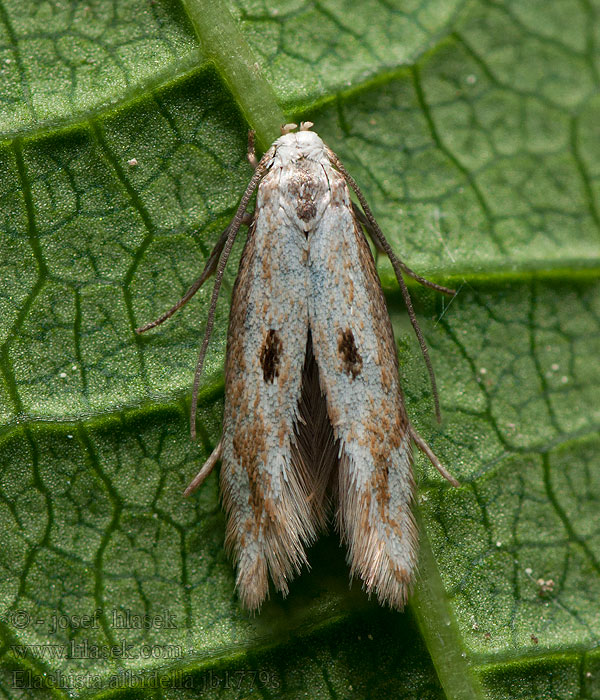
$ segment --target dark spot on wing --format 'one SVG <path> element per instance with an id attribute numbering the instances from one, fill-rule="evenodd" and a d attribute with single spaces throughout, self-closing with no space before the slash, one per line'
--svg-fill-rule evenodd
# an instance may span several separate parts
<path id="1" fill-rule="evenodd" d="M 357 348 L 352 330 L 348 329 L 344 330 L 338 329 L 338 351 L 342 360 L 344 370 L 347 374 L 351 375 L 354 380 L 361 372 L 363 363 L 362 358 Z"/>
<path id="2" fill-rule="evenodd" d="M 282 350 L 282 343 L 280 338 L 275 330 L 271 329 L 267 332 L 260 354 L 260 361 L 263 372 L 263 377 L 266 382 L 273 383 L 274 379 L 279 373 L 279 367 Z"/>

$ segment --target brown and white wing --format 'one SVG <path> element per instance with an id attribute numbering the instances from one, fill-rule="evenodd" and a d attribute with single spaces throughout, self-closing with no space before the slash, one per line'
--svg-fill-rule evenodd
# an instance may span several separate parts
<path id="1" fill-rule="evenodd" d="M 228 338 L 221 486 L 224 505 L 228 516 L 226 545 L 237 563 L 237 588 L 243 604 L 250 609 L 258 609 L 268 593 L 268 574 L 278 589 L 287 593 L 287 582 L 306 560 L 304 545 L 314 539 L 318 526 L 318 505 L 312 497 L 311 475 L 304 470 L 295 444 L 308 332 L 306 237 L 290 227 L 276 201 L 261 201 L 244 250 L 233 294 Z M 266 188 L 258 197 L 278 196 L 277 191 Z"/>
<path id="2" fill-rule="evenodd" d="M 413 579 L 417 553 L 417 532 L 411 509 L 414 488 L 412 470 L 412 443 L 398 378 L 397 354 L 390 321 L 373 258 L 364 236 L 354 218 L 345 181 L 336 171 L 330 170 L 331 203 L 312 238 L 310 247 L 308 309 L 314 353 L 334 435 L 339 444 L 338 501 L 337 523 L 348 549 L 351 573 L 360 575 L 368 592 L 375 591 L 380 600 L 398 608 L 404 604 Z"/>

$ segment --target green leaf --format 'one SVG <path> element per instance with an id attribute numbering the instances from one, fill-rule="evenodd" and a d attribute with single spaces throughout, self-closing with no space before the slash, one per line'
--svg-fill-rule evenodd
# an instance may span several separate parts
<path id="1" fill-rule="evenodd" d="M 600 459 L 600 282 L 600 130 L 598 6 L 595 2 L 412 0 L 405 2 L 217 2 L 150 0 L 63 2 L 0 0 L 0 605 L 2 697 L 105 698 L 279 697 L 518 698 L 600 698 Z M 220 438 L 223 394 L 223 365 L 229 298 L 243 241 L 237 243 L 227 274 L 202 382 L 198 446 L 188 440 L 190 385 L 211 294 L 206 288 L 169 323 L 143 337 L 132 332 L 173 304 L 193 281 L 236 207 L 252 171 L 246 160 L 246 133 L 251 126 L 263 148 L 276 137 L 279 123 L 309 119 L 359 183 L 398 255 L 419 272 L 454 285 L 459 293 L 450 302 L 420 288 L 411 289 L 437 373 L 444 423 L 435 425 L 427 377 L 387 260 L 378 261 L 396 333 L 408 415 L 463 486 L 452 490 L 421 456 L 416 464 L 422 549 L 417 590 L 405 615 L 383 609 L 352 584 L 336 534 L 322 538 L 309 552 L 312 569 L 293 582 L 287 600 L 275 594 L 256 618 L 243 613 L 236 600 L 232 567 L 223 550 L 224 523 L 214 474 L 190 501 L 180 493 Z"/>

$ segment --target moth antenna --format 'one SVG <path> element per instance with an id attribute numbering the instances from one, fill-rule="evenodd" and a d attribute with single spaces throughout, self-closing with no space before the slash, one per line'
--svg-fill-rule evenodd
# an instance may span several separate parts
<path id="1" fill-rule="evenodd" d="M 230 225 L 223 232 L 214 247 L 206 263 L 203 271 L 199 278 L 193 283 L 184 295 L 176 304 L 155 320 L 134 330 L 137 334 L 141 334 L 161 324 L 172 316 L 190 300 L 205 282 L 215 271 L 222 251 L 229 233 Z M 249 225 L 252 219 L 252 215 L 246 212 L 242 219 L 242 224 Z"/>
<path id="2" fill-rule="evenodd" d="M 445 469 L 430 447 L 427 443 L 414 428 L 411 424 L 409 428 L 411 434 L 411 438 L 420 450 L 427 456 L 429 460 L 442 476 L 455 487 L 460 487 L 460 483 Z"/>
<path id="3" fill-rule="evenodd" d="M 358 185 L 344 167 L 335 153 L 327 149 L 328 156 L 355 193 L 363 209 L 365 215 L 380 246 L 388 256 L 393 267 L 407 310 L 412 326 L 417 337 L 428 372 L 432 389 L 436 419 L 441 423 L 441 414 L 436 379 L 426 343 L 415 314 L 410 295 L 402 275 L 402 268 L 399 261 L 376 221 L 368 204 Z"/>
<path id="4" fill-rule="evenodd" d="M 211 333 L 213 329 L 218 296 L 226 265 L 236 237 L 243 220 L 250 198 L 268 168 L 268 164 L 273 156 L 275 148 L 271 147 L 262 157 L 243 195 L 235 215 L 226 231 L 227 235 L 225 238 L 222 253 L 219 260 L 208 314 L 206 327 L 202 345 L 199 354 L 194 379 L 190 417 L 190 429 L 192 441 L 196 439 L 196 425 L 197 403 L 201 375 Z"/>
<path id="5" fill-rule="evenodd" d="M 451 296 L 455 296 L 457 291 L 453 289 L 445 287 L 420 276 L 410 268 L 392 252 L 395 261 L 405 274 L 406 274 L 422 285 L 444 294 Z M 373 229 L 369 221 L 361 209 L 352 201 L 353 212 L 361 224 L 369 234 L 378 250 L 387 253 L 381 244 L 376 233 Z M 392 258 L 388 255 L 393 264 Z"/>
<path id="6" fill-rule="evenodd" d="M 305 121 L 307 122 L 301 122 L 300 125 L 300 131 L 307 131 L 311 129 L 314 125 L 314 123 L 309 121 Z"/>
<path id="7" fill-rule="evenodd" d="M 285 135 L 293 131 L 297 128 L 298 125 L 294 123 L 289 123 L 281 126 L 281 135 Z"/>

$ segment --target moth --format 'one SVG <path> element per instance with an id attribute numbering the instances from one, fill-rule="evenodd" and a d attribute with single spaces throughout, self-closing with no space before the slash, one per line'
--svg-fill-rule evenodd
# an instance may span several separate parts
<path id="1" fill-rule="evenodd" d="M 227 516 L 226 545 L 237 567 L 236 586 L 243 606 L 257 611 L 269 593 L 269 580 L 286 596 L 289 582 L 307 562 L 306 548 L 325 527 L 332 511 L 347 552 L 351 575 L 360 577 L 368 594 L 375 592 L 381 602 L 401 610 L 413 583 L 417 559 L 418 535 L 411 507 L 415 489 L 412 468 L 412 443 L 417 445 L 446 479 L 458 486 L 408 420 L 399 380 L 396 345 L 374 261 L 363 228 L 391 260 L 428 368 L 438 417 L 439 405 L 433 370 L 402 273 L 445 294 L 454 291 L 421 278 L 396 257 L 382 233 L 362 193 L 337 157 L 311 129 L 312 122 L 282 126 L 282 134 L 258 162 L 251 132 L 248 156 L 255 170 L 234 217 L 213 250 L 202 273 L 180 301 L 157 320 L 136 330 L 141 333 L 162 323 L 186 303 L 213 273 L 217 273 L 194 381 L 190 431 L 195 439 L 196 405 L 203 364 L 214 321 L 217 298 L 227 260 L 242 222 L 250 226 L 233 292 L 227 342 L 223 431 L 221 440 L 185 492 L 187 496 L 203 482 L 220 458 L 220 491 Z M 250 215 L 246 210 L 257 187 L 255 210 Z M 361 207 L 351 201 L 349 187 L 354 191 Z"/>

